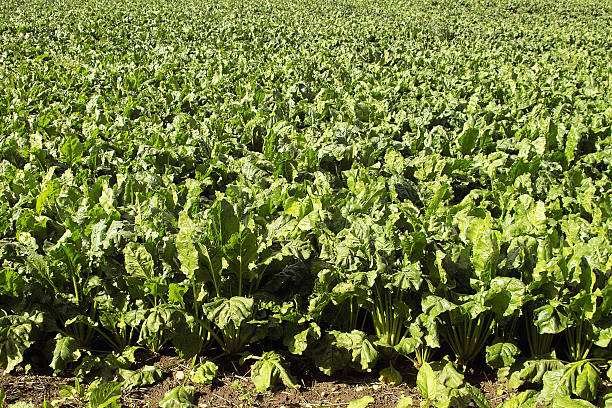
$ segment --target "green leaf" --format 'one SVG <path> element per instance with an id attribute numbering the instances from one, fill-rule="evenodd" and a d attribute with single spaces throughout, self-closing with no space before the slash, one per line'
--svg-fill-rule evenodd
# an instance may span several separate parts
<path id="1" fill-rule="evenodd" d="M 570 392 L 570 386 L 568 377 L 565 374 L 565 368 L 555 370 L 546 372 L 543 376 L 543 387 L 540 395 L 540 399 L 545 402 L 549 402 L 553 400 L 553 398 L 561 396 L 569 396 Z"/>
<path id="2" fill-rule="evenodd" d="M 292 388 L 299 388 L 299 386 L 286 368 L 283 358 L 277 353 L 272 351 L 266 353 L 254 363 L 251 369 L 251 378 L 258 392 L 263 392 L 274 387 L 278 378 L 280 378 L 285 386 Z"/>
<path id="3" fill-rule="evenodd" d="M 591 401 L 595 400 L 597 395 L 597 391 L 603 384 L 601 378 L 600 371 L 590 362 L 586 362 L 582 367 L 575 381 L 574 389 L 572 391 L 574 394 L 581 398 Z"/>
<path id="4" fill-rule="evenodd" d="M 0 317 L 0 367 L 4 367 L 4 372 L 8 373 L 14 369 L 17 365 L 23 361 L 23 354 L 34 342 L 30 337 L 35 322 L 31 317 L 10 315 Z"/>
<path id="5" fill-rule="evenodd" d="M 40 215 L 45 205 L 49 202 L 56 200 L 61 190 L 61 186 L 58 182 L 54 180 L 53 182 L 48 182 L 41 191 L 41 192 L 37 198 L 35 208 L 36 208 L 36 212 Z"/>
<path id="6" fill-rule="evenodd" d="M 153 258 L 144 246 L 134 243 L 130 243 L 124 248 L 125 267 L 128 274 L 132 276 L 148 279 L 153 278 L 154 264 Z"/>
<path id="7" fill-rule="evenodd" d="M 159 402 L 159 408 L 191 408 L 196 406 L 193 402 L 195 390 L 194 386 L 188 386 L 180 385 L 165 393 L 163 398 Z"/>
<path id="8" fill-rule="evenodd" d="M 318 340 L 321 336 L 321 330 L 319 326 L 315 323 L 311 322 L 308 328 L 292 336 L 285 338 L 284 343 L 288 348 L 289 351 L 293 354 L 301 355 L 307 349 L 308 345 L 308 337 L 313 337 Z"/>
<path id="9" fill-rule="evenodd" d="M 55 336 L 56 343 L 52 360 L 50 364 L 50 367 L 57 371 L 57 370 L 61 370 L 71 363 L 77 360 L 80 356 L 79 345 L 77 340 L 71 337 L 65 337 L 60 334 Z"/>
<path id="10" fill-rule="evenodd" d="M 144 366 L 141 370 L 137 371 L 130 370 L 126 369 L 119 369 L 118 373 L 123 380 L 123 386 L 127 389 L 138 387 L 145 385 L 149 385 L 153 384 L 161 379 L 164 373 L 159 369 L 153 366 Z"/>
<path id="11" fill-rule="evenodd" d="M 596 406 L 585 400 L 573 399 L 568 396 L 555 396 L 552 402 L 552 406 L 556 408 L 596 408 Z"/>
<path id="12" fill-rule="evenodd" d="M 218 366 L 211 361 L 204 361 L 206 362 L 197 365 L 193 370 L 190 376 L 190 381 L 200 384 L 211 384 L 214 379 L 216 378 L 218 370 Z"/>
<path id="13" fill-rule="evenodd" d="M 223 298 L 218 299 L 203 306 L 209 320 L 213 322 L 221 329 L 223 329 L 231 323 L 237 330 L 243 322 L 251 317 L 253 313 L 254 300 L 252 298 L 240 297 L 233 297 L 229 299 Z"/>
<path id="14" fill-rule="evenodd" d="M 79 138 L 75 135 L 69 135 L 65 137 L 64 142 L 60 147 L 60 151 L 65 162 L 71 165 L 75 163 L 80 160 L 83 154 L 84 150 L 83 144 L 79 140 Z"/>
<path id="15" fill-rule="evenodd" d="M 211 209 L 210 215 L 212 219 L 213 231 L 213 238 L 219 245 L 223 245 L 228 242 L 233 235 L 239 232 L 240 224 L 239 220 L 232 205 L 224 199 L 223 200 L 217 201 Z"/>
<path id="16" fill-rule="evenodd" d="M 476 146 L 477 141 L 479 136 L 479 131 L 477 128 L 473 128 L 469 127 L 471 128 L 464 129 L 459 137 L 459 142 L 461 149 L 461 153 L 465 154 L 469 154 L 473 151 Z"/>
<path id="17" fill-rule="evenodd" d="M 511 343 L 498 342 L 490 346 L 486 346 L 486 361 L 489 366 L 494 369 L 497 369 L 505 367 L 510 367 L 515 361 L 517 356 L 520 352 L 518 348 L 515 344 Z"/>
<path id="18" fill-rule="evenodd" d="M 567 314 L 551 305 L 546 305 L 539 308 L 534 311 L 534 323 L 538 328 L 540 334 L 555 334 L 559 333 L 567 328 L 570 321 Z"/>
<path id="19" fill-rule="evenodd" d="M 490 288 L 486 296 L 485 305 L 490 306 L 491 310 L 498 316 L 503 317 L 507 317 L 512 315 L 516 312 L 521 310 L 525 296 L 526 289 L 524 284 L 519 279 L 504 277 L 496 277 L 490 281 Z"/>
<path id="20" fill-rule="evenodd" d="M 13 403 L 6 406 L 6 408 L 35 408 L 35 406 L 33 403 L 24 401 L 20 401 Z"/>
<path id="21" fill-rule="evenodd" d="M 536 408 L 538 405 L 538 392 L 534 390 L 526 390 L 508 400 L 504 401 L 498 408 Z"/>
<path id="22" fill-rule="evenodd" d="M 232 235 L 224 248 L 224 252 L 230 267 L 239 280 L 243 281 L 255 279 L 255 276 L 250 276 L 251 264 L 257 261 L 258 254 L 257 239 L 256 235 L 247 228 L 246 228 L 239 233 Z"/>
<path id="23" fill-rule="evenodd" d="M 392 364 L 390 366 L 381 370 L 379 374 L 379 381 L 388 384 L 395 385 L 399 385 L 402 381 L 402 377 L 399 371 L 394 368 Z"/>
<path id="24" fill-rule="evenodd" d="M 366 334 L 358 330 L 354 330 L 349 333 L 331 330 L 323 338 L 311 351 L 311 355 L 319 369 L 326 374 L 331 375 L 334 371 L 345 369 L 349 366 L 361 371 L 370 371 L 375 364 L 378 358 L 378 352 Z"/>
<path id="25" fill-rule="evenodd" d="M 0 408 L 4 408 L 5 406 L 6 399 L 6 395 L 5 391 L 1 388 L 0 389 Z"/>
<path id="26" fill-rule="evenodd" d="M 196 239 L 195 234 L 196 227 L 194 222 L 189 216 L 186 211 L 182 211 L 179 216 L 178 227 L 179 225 L 179 232 L 176 238 L 176 245 L 178 256 L 181 266 L 181 271 L 189 278 L 191 278 L 199 267 L 199 256 L 198 251 L 194 243 Z"/>
<path id="27" fill-rule="evenodd" d="M 364 408 L 368 406 L 370 404 L 374 402 L 374 398 L 370 396 L 364 396 L 364 397 L 350 401 L 348 405 L 348 408 Z"/>
<path id="28" fill-rule="evenodd" d="M 437 373 L 433 370 L 430 364 L 424 361 L 419 370 L 417 375 L 417 379 L 416 383 L 419 393 L 424 399 L 435 400 L 444 389 L 444 385 L 439 382 L 437 377 Z"/>
<path id="29" fill-rule="evenodd" d="M 574 124 L 571 128 L 567 134 L 566 138 L 565 149 L 565 156 L 567 160 L 568 164 L 573 162 L 575 158 L 578 148 L 578 146 L 582 138 L 582 133 L 586 131 L 586 127 L 581 124 Z"/>
<path id="30" fill-rule="evenodd" d="M 541 383 L 544 375 L 546 372 L 553 370 L 563 369 L 563 363 L 561 362 L 553 356 L 552 358 L 542 359 L 531 359 L 522 361 L 516 370 L 510 375 L 510 386 L 513 388 L 517 388 L 525 381 L 533 383 Z"/>
<path id="31" fill-rule="evenodd" d="M 397 403 L 395 408 L 409 408 L 413 406 L 413 399 L 410 397 L 402 397 Z"/>
<path id="32" fill-rule="evenodd" d="M 491 408 L 491 406 L 485 397 L 480 390 L 468 383 L 464 386 L 467 391 L 468 395 L 478 408 Z"/>
<path id="33" fill-rule="evenodd" d="M 102 408 L 107 407 L 114 408 L 118 408 L 122 406 L 119 400 L 121 397 L 121 383 L 117 382 L 101 382 L 99 383 L 90 385 L 88 390 L 89 400 L 85 407 L 90 408 Z"/>

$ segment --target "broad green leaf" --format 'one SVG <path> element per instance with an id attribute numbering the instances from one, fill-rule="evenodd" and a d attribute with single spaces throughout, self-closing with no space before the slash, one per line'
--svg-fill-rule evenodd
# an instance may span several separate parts
<path id="1" fill-rule="evenodd" d="M 385 368 L 380 371 L 379 376 L 379 380 L 383 383 L 394 385 L 399 385 L 402 381 L 402 377 L 399 371 L 394 368 L 392 364 L 391 366 Z"/>
<path id="2" fill-rule="evenodd" d="M 552 402 L 552 407 L 567 408 L 594 408 L 596 406 L 585 400 L 579 399 L 573 399 L 568 396 L 555 396 Z"/>
<path id="3" fill-rule="evenodd" d="M 498 408 L 536 408 L 538 405 L 538 392 L 534 390 L 526 390 L 508 400 L 504 401 Z"/>
<path id="4" fill-rule="evenodd" d="M 216 324 L 221 329 L 223 329 L 231 323 L 236 329 L 240 327 L 241 324 L 252 316 L 253 312 L 254 301 L 252 298 L 240 297 L 233 297 L 229 299 L 220 298 L 203 306 L 206 313 L 208 318 L 208 319 Z"/>
<path id="5" fill-rule="evenodd" d="M 192 277 L 199 266 L 199 257 L 197 249 L 194 243 L 196 239 L 195 234 L 196 227 L 194 222 L 185 211 L 180 213 L 178 222 L 179 228 L 179 232 L 176 239 L 176 246 L 179 260 L 181 264 L 181 270 L 188 278 Z"/>
<path id="6" fill-rule="evenodd" d="M 565 155 L 568 163 L 572 163 L 576 156 L 578 146 L 582 138 L 582 133 L 586 131 L 585 125 L 579 124 L 574 124 L 570 129 L 566 136 L 565 149 Z"/>
<path id="7" fill-rule="evenodd" d="M 215 203 L 215 204 L 211 210 L 210 217 L 212 218 L 213 226 L 213 235 L 212 239 L 216 240 L 217 244 L 222 245 L 228 242 L 233 235 L 239 232 L 240 223 L 233 207 L 227 200 L 223 199 Z"/>
<path id="8" fill-rule="evenodd" d="M 425 399 L 434 400 L 442 393 L 445 387 L 438 381 L 437 374 L 432 368 L 429 363 L 423 362 L 418 372 L 417 377 L 416 385 L 420 395 Z"/>
<path id="9" fill-rule="evenodd" d="M 154 262 L 151 255 L 144 246 L 132 242 L 131 244 L 127 245 L 124 250 L 125 266 L 127 273 L 132 276 L 148 279 L 152 278 L 154 274 Z"/>
<path id="10" fill-rule="evenodd" d="M 61 189 L 61 185 L 55 180 L 52 182 L 48 182 L 42 189 L 39 195 L 36 200 L 36 212 L 40 215 L 42 211 L 46 204 L 55 200 L 56 200 L 59 195 Z"/>
<path id="11" fill-rule="evenodd" d="M 513 315 L 516 311 L 520 311 L 523 303 L 526 290 L 525 285 L 519 280 L 515 278 L 501 277 L 496 277 L 490 281 L 490 288 L 486 297 L 485 304 L 491 307 L 491 309 L 496 315 L 505 317 Z"/>
<path id="12" fill-rule="evenodd" d="M 66 337 L 59 334 L 55 337 L 55 346 L 51 363 L 50 362 L 50 367 L 57 371 L 61 370 L 71 363 L 77 360 L 80 356 L 79 345 L 77 340 L 71 337 Z"/>
<path id="13" fill-rule="evenodd" d="M 318 343 L 310 352 L 318 368 L 327 375 L 331 375 L 335 371 L 349 367 L 362 371 L 370 371 L 374 366 L 378 358 L 378 353 L 376 349 L 365 333 L 355 330 L 349 333 L 331 330 Z"/>
<path id="14" fill-rule="evenodd" d="M 23 353 L 35 342 L 29 337 L 33 327 L 33 321 L 22 316 L 8 316 L 0 317 L 0 367 L 3 367 L 5 373 L 9 373 L 19 364 L 23 361 Z"/>
<path id="15" fill-rule="evenodd" d="M 321 336 L 321 330 L 319 326 L 315 323 L 311 322 L 308 328 L 294 335 L 289 337 L 284 340 L 284 344 L 287 346 L 289 351 L 294 354 L 301 355 L 307 350 L 308 344 L 308 337 L 314 337 L 317 341 Z"/>
<path id="16" fill-rule="evenodd" d="M 395 407 L 396 408 L 409 408 L 413 406 L 413 399 L 410 397 L 402 397 L 397 403 Z"/>
<path id="17" fill-rule="evenodd" d="M 564 330 L 568 327 L 570 321 L 568 316 L 562 311 L 551 305 L 546 305 L 539 308 L 534 311 L 534 323 L 538 328 L 540 334 L 556 334 Z"/>
<path id="18" fill-rule="evenodd" d="M 586 362 L 581 368 L 581 370 L 577 376 L 572 392 L 574 394 L 581 398 L 591 401 L 595 400 L 597 395 L 597 391 L 603 384 L 599 370 L 591 362 Z"/>
<path id="19" fill-rule="evenodd" d="M 569 378 L 565 374 L 565 369 L 561 368 L 556 370 L 546 372 L 543 376 L 543 387 L 540 395 L 540 399 L 545 402 L 550 402 L 555 398 L 561 396 L 569 396 L 570 390 Z"/>
<path id="20" fill-rule="evenodd" d="M 193 370 L 189 377 L 192 382 L 200 384 L 211 384 L 214 379 L 216 378 L 218 370 L 218 366 L 211 361 L 204 361 L 206 362 L 197 365 Z"/>
<path id="21" fill-rule="evenodd" d="M 35 406 L 33 403 L 24 401 L 20 401 L 10 404 L 7 405 L 6 408 L 35 408 Z"/>
<path id="22" fill-rule="evenodd" d="M 489 366 L 494 369 L 497 369 L 505 367 L 510 367 L 515 361 L 517 356 L 520 352 L 518 348 L 515 344 L 511 343 L 498 342 L 490 346 L 486 346 L 486 361 Z"/>
<path id="23" fill-rule="evenodd" d="M 517 388 L 524 382 L 541 383 L 544 375 L 551 370 L 562 370 L 564 366 L 562 362 L 555 358 L 549 358 L 545 359 L 536 359 L 526 360 L 521 363 L 516 371 L 513 372 L 510 377 L 510 386 L 513 388 Z"/>
<path id="24" fill-rule="evenodd" d="M 370 404 L 374 402 L 374 398 L 370 396 L 364 396 L 364 397 L 350 401 L 348 405 L 348 408 L 364 408 L 368 406 Z"/>
<path id="25" fill-rule="evenodd" d="M 459 137 L 459 142 L 461 149 L 461 153 L 465 154 L 469 154 L 473 151 L 476 146 L 479 135 L 479 130 L 476 128 L 468 128 L 463 130 L 463 131 Z"/>
<path id="26" fill-rule="evenodd" d="M 79 139 L 76 135 L 72 134 L 66 136 L 63 143 L 60 148 L 64 161 L 71 165 L 74 164 L 80 160 L 83 154 L 84 150 L 83 144 L 81 143 Z"/>
<path id="27" fill-rule="evenodd" d="M 280 378 L 285 386 L 293 388 L 299 388 L 299 386 L 286 368 L 284 361 L 278 353 L 273 351 L 271 352 L 267 352 L 252 365 L 251 370 L 251 378 L 258 392 L 263 392 L 274 387 L 276 381 Z"/>
<path id="28" fill-rule="evenodd" d="M 102 408 L 107 407 L 114 408 L 118 408 L 122 406 L 119 400 L 121 397 L 121 383 L 117 382 L 101 382 L 99 383 L 90 385 L 88 390 L 89 400 L 86 405 L 87 408 Z"/>
<path id="29" fill-rule="evenodd" d="M 466 388 L 468 395 L 478 408 L 491 408 L 491 406 L 485 397 L 479 389 L 475 387 L 468 383 L 466 383 L 464 387 Z"/>
<path id="30" fill-rule="evenodd" d="M 245 285 L 247 281 L 255 278 L 255 276 L 251 276 L 252 265 L 257 261 L 258 253 L 257 240 L 257 236 L 246 227 L 244 230 L 231 236 L 224 249 L 227 260 L 231 269 L 240 281 Z"/>
<path id="31" fill-rule="evenodd" d="M 195 390 L 194 386 L 180 385 L 165 393 L 163 398 L 159 402 L 159 408 L 191 408 L 196 406 L 193 402 Z"/>
<path id="32" fill-rule="evenodd" d="M 158 381 L 162 378 L 163 372 L 159 369 L 153 366 L 144 366 L 141 370 L 137 371 L 130 370 L 124 369 L 119 369 L 118 373 L 123 379 L 123 386 L 127 389 L 138 387 L 145 385 L 149 385 L 153 384 Z"/>

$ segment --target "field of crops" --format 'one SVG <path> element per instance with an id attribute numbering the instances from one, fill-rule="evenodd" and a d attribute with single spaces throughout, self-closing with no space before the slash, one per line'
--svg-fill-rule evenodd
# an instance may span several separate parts
<path id="1" fill-rule="evenodd" d="M 301 384 L 293 368 L 308 363 L 329 377 L 372 371 L 385 383 L 401 383 L 398 365 L 414 363 L 419 398 L 400 400 L 396 406 L 489 407 L 491 403 L 471 381 L 474 374 L 492 376 L 511 396 L 502 407 L 610 407 L 612 316 L 612 3 L 605 0 L 378 0 L 179 0 L 4 0 L 0 5 L 0 368 L 8 379 L 16 370 L 75 375 L 79 382 L 53 406 L 120 407 L 126 390 L 152 385 L 164 377 L 159 367 L 138 364 L 141 353 L 176 355 L 189 367 L 183 381 L 160 400 L 161 407 L 195 407 L 197 384 L 215 382 L 220 355 L 249 367 L 255 394 Z M 0 408 L 16 403 L 10 388 L 0 390 Z M 364 397 L 348 407 L 366 407 L 372 400 Z"/>

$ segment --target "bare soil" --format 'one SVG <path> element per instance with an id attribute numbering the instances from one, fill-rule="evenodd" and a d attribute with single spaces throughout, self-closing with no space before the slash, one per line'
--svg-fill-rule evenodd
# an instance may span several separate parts
<path id="1" fill-rule="evenodd" d="M 198 407 L 214 408 L 235 407 L 281 408 L 304 407 L 308 408 L 339 407 L 346 407 L 350 401 L 368 395 L 375 399 L 368 408 L 396 407 L 398 401 L 404 397 L 412 398 L 413 406 L 419 406 L 421 399 L 416 388 L 416 370 L 408 361 L 397 363 L 396 368 L 401 372 L 404 382 L 396 386 L 380 383 L 377 372 L 367 373 L 345 373 L 329 377 L 321 373 L 306 361 L 294 360 L 291 365 L 291 371 L 300 381 L 300 390 L 280 387 L 272 392 L 260 393 L 255 391 L 251 382 L 248 364 L 241 366 L 234 360 L 226 359 L 216 361 L 220 368 L 218 377 L 212 385 L 193 384 Z M 63 398 L 60 391 L 63 386 L 75 384 L 75 378 L 68 376 L 63 377 L 53 376 L 49 372 L 32 370 L 26 374 L 23 368 L 18 368 L 14 374 L 0 374 L 0 387 L 6 392 L 7 404 L 19 401 L 31 402 L 36 406 L 40 406 L 44 400 L 49 402 Z M 144 357 L 140 365 L 149 364 L 163 369 L 164 377 L 152 386 L 124 391 L 121 401 L 123 407 L 156 407 L 167 391 L 179 385 L 190 368 L 190 363 L 170 354 Z M 494 408 L 512 395 L 500 384 L 487 379 L 484 374 L 467 374 L 473 384 L 480 389 Z M 83 401 L 68 398 L 59 406 L 72 407 L 83 406 Z"/>

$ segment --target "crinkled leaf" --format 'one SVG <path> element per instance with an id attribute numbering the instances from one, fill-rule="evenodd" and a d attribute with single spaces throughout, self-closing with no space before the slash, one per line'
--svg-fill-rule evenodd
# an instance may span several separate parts
<path id="1" fill-rule="evenodd" d="M 89 400 L 86 405 L 86 408 L 102 408 L 107 407 L 114 408 L 118 408 L 122 406 L 119 400 L 121 397 L 121 383 L 117 382 L 101 382 L 99 383 L 90 385 L 88 390 Z"/>
<path id="2" fill-rule="evenodd" d="M 163 398 L 159 402 L 159 408 L 191 408 L 196 406 L 193 402 L 195 390 L 193 386 L 184 385 L 180 385 L 165 393 Z"/>
<path id="3" fill-rule="evenodd" d="M 499 342 L 486 347 L 486 361 L 489 366 L 494 369 L 497 369 L 505 367 L 510 367 L 515 361 L 517 356 L 520 352 L 517 346 L 512 343 Z"/>
<path id="4" fill-rule="evenodd" d="M 125 265 L 126 270 L 129 275 L 142 278 L 149 279 L 153 276 L 154 264 L 153 258 L 144 246 L 135 243 L 131 243 L 125 247 L 124 251 Z"/>
<path id="5" fill-rule="evenodd" d="M 553 398 L 552 402 L 552 406 L 556 408 L 596 408 L 596 406 L 585 400 L 579 399 L 574 399 L 567 396 L 560 396 L 558 395 Z"/>
<path id="6" fill-rule="evenodd" d="M 137 371 L 130 370 L 126 369 L 119 369 L 119 374 L 123 380 L 123 386 L 127 389 L 138 387 L 145 385 L 149 385 L 153 384 L 158 381 L 162 378 L 163 372 L 159 369 L 154 366 L 144 366 L 141 370 Z"/>
<path id="7" fill-rule="evenodd" d="M 574 394 L 581 398 L 591 401 L 595 400 L 598 388 L 603 385 L 600 372 L 591 362 L 586 362 L 582 367 L 576 379 L 572 392 Z"/>
<path id="8" fill-rule="evenodd" d="M 371 396 L 364 396 L 364 397 L 350 401 L 348 405 L 348 408 L 364 408 L 368 406 L 370 404 L 374 402 L 374 398 Z"/>
<path id="9" fill-rule="evenodd" d="M 553 357 L 554 358 L 524 360 L 519 364 L 517 369 L 513 371 L 510 377 L 510 386 L 513 388 L 518 388 L 523 382 L 536 383 L 541 383 L 545 373 L 551 370 L 563 369 L 563 363 Z"/>
<path id="10" fill-rule="evenodd" d="M 498 408 L 536 408 L 538 404 L 538 392 L 534 390 L 526 390 L 508 400 L 504 401 Z"/>
<path id="11" fill-rule="evenodd" d="M 419 369 L 416 383 L 419 393 L 424 399 L 435 400 L 445 387 L 438 381 L 437 374 L 432 368 L 430 364 L 424 361 Z"/>
<path id="12" fill-rule="evenodd" d="M 543 376 L 543 387 L 540 395 L 540 399 L 545 402 L 548 402 L 559 396 L 570 396 L 570 385 L 568 376 L 565 376 L 565 368 L 554 370 L 546 372 Z"/>
<path id="13" fill-rule="evenodd" d="M 84 150 L 83 144 L 82 144 L 77 136 L 73 134 L 66 136 L 63 143 L 60 148 L 60 151 L 65 162 L 69 164 L 73 164 L 80 160 L 83 154 Z"/>
<path id="14" fill-rule="evenodd" d="M 280 378 L 285 386 L 293 388 L 299 388 L 299 386 L 289 372 L 285 366 L 284 360 L 278 353 L 271 351 L 272 352 L 267 352 L 259 359 L 255 362 L 251 368 L 251 378 L 258 392 L 263 392 L 274 387 L 278 378 Z"/>
<path id="15" fill-rule="evenodd" d="M 526 289 L 524 284 L 519 280 L 515 278 L 501 277 L 496 277 L 490 281 L 490 288 L 486 297 L 485 304 L 491 307 L 491 309 L 496 315 L 505 317 L 510 316 L 522 307 L 523 302 Z"/>
<path id="16" fill-rule="evenodd" d="M 396 408 L 409 408 L 413 406 L 413 399 L 410 397 L 402 397 L 397 403 L 395 407 Z"/>
<path id="17" fill-rule="evenodd" d="M 546 305 L 539 308 L 534 311 L 534 323 L 538 328 L 540 334 L 555 334 L 559 333 L 567 328 L 570 322 L 569 317 L 562 311 L 550 305 Z"/>
<path id="18" fill-rule="evenodd" d="M 33 403 L 25 401 L 20 401 L 13 403 L 6 406 L 6 408 L 35 408 L 35 406 Z"/>
<path id="19" fill-rule="evenodd" d="M 77 340 L 72 337 L 66 337 L 59 334 L 55 337 L 56 342 L 50 367 L 56 370 L 61 370 L 71 363 L 75 361 L 80 357 L 79 344 Z"/>
<path id="20" fill-rule="evenodd" d="M 491 406 L 486 398 L 479 389 L 475 387 L 468 383 L 467 382 L 464 386 L 470 399 L 475 403 L 478 408 L 491 408 Z"/>
<path id="21" fill-rule="evenodd" d="M 200 384 L 211 384 L 214 379 L 216 378 L 218 370 L 218 366 L 211 361 L 204 361 L 206 362 L 197 365 L 193 370 L 190 376 L 190 381 Z"/>
<path id="22" fill-rule="evenodd" d="M 402 381 L 402 377 L 399 371 L 394 368 L 392 364 L 391 366 L 385 368 L 380 371 L 379 376 L 379 380 L 383 383 L 394 385 L 399 385 Z"/>
<path id="23" fill-rule="evenodd" d="M 334 372 L 341 369 L 345 369 L 349 366 L 359 370 L 368 371 L 374 366 L 378 358 L 378 353 L 372 343 L 363 332 L 357 330 L 347 333 L 331 330 L 323 338 L 312 350 L 312 356 L 318 368 L 327 375 L 331 375 Z"/>
<path id="24" fill-rule="evenodd" d="M 219 298 L 205 305 L 204 306 L 204 310 L 209 320 L 215 323 L 215 325 L 221 329 L 232 323 L 235 328 L 239 328 L 241 324 L 252 316 L 253 312 L 254 301 L 252 298 L 240 297 L 236 296 L 229 299 L 225 298 Z"/>

